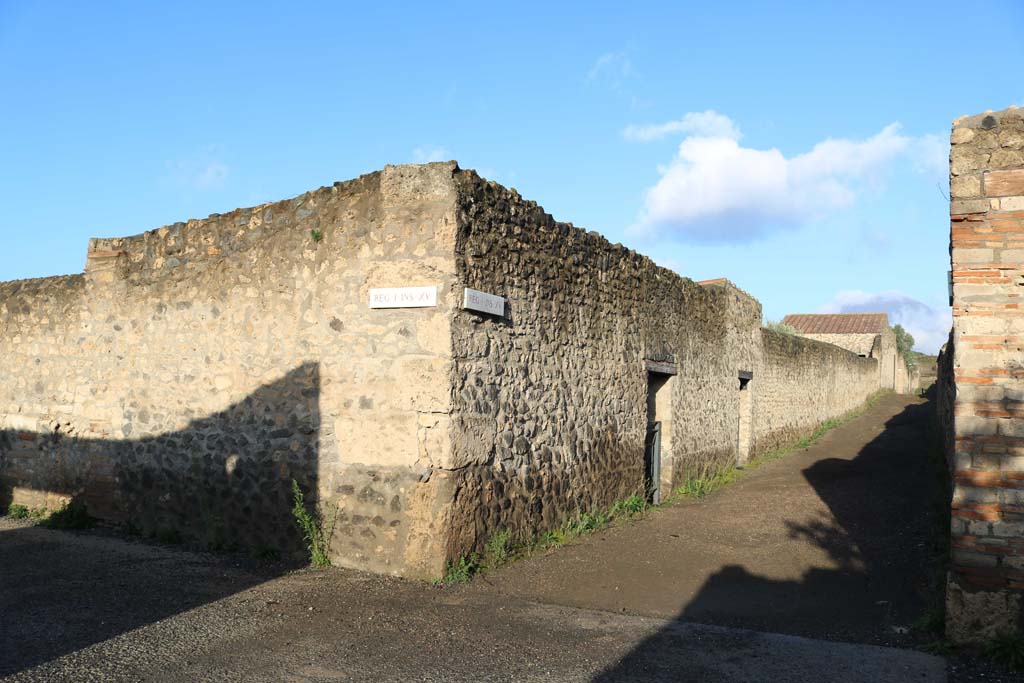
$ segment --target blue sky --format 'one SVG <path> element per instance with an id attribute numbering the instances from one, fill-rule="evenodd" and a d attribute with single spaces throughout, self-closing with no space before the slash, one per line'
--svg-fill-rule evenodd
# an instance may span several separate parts
<path id="1" fill-rule="evenodd" d="M 81 271 L 88 237 L 130 235 L 177 221 L 282 198 L 395 163 L 453 158 L 539 202 L 555 217 L 605 234 L 694 279 L 727 276 L 760 299 L 769 320 L 794 311 L 887 310 L 918 337 L 920 350 L 935 351 L 948 328 L 946 158 L 949 127 L 954 117 L 1024 103 L 1024 2 L 994 0 L 968 7 L 961 2 L 732 3 L 456 3 L 391 4 L 26 2 L 0 0 L 0 202 L 0 281 Z"/>

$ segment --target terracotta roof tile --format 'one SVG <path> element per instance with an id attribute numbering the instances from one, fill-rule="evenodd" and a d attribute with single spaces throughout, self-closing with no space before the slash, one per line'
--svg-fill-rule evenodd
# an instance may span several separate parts
<path id="1" fill-rule="evenodd" d="M 887 313 L 850 313 L 848 314 L 792 314 L 785 317 L 782 322 L 805 334 L 880 334 L 888 327 Z"/>

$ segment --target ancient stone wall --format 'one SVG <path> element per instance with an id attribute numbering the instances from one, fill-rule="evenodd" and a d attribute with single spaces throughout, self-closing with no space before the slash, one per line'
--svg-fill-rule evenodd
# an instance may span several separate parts
<path id="1" fill-rule="evenodd" d="M 952 557 L 947 599 L 947 634 L 954 642 L 985 641 L 1000 632 L 1020 631 L 1024 614 L 1021 602 L 1024 585 L 1024 310 L 1021 296 L 1024 291 L 1024 110 L 1015 108 L 956 120 L 951 135 L 950 174 L 951 251 L 953 306 L 952 367 L 955 384 L 952 523 Z"/>
<path id="2" fill-rule="evenodd" d="M 508 304 L 505 318 L 460 310 L 453 321 L 453 463 L 460 468 L 453 509 L 451 547 L 453 557 L 479 546 L 494 532 L 505 529 L 524 536 L 559 525 L 572 512 L 601 509 L 643 490 L 648 379 L 647 360 L 673 364 L 679 372 L 672 380 L 673 455 L 665 458 L 667 485 L 687 466 L 674 461 L 675 453 L 691 462 L 712 462 L 733 457 L 733 435 L 728 423 L 730 398 L 723 388 L 736 369 L 722 353 L 726 310 L 704 289 L 603 238 L 554 220 L 533 202 L 467 171 L 457 175 L 460 205 L 457 256 L 460 282 L 467 286 L 506 297 Z"/>
<path id="3" fill-rule="evenodd" d="M 853 333 L 800 333 L 803 337 L 835 345 L 862 356 L 870 356 L 877 340 L 879 335 L 872 333 L 857 334 Z"/>
<path id="4" fill-rule="evenodd" d="M 507 298 L 504 318 L 460 310 L 453 320 L 453 366 L 452 463 L 458 470 L 449 549 L 452 557 L 481 547 L 492 534 L 507 530 L 524 537 L 553 527 L 577 512 L 601 509 L 643 490 L 649 369 L 668 364 L 678 373 L 669 380 L 671 427 L 663 457 L 661 484 L 666 493 L 689 477 L 705 475 L 737 463 L 742 374 L 752 375 L 753 449 L 763 451 L 804 434 L 823 421 L 857 405 L 878 388 L 878 364 L 829 345 L 794 338 L 767 344 L 771 355 L 762 365 L 761 305 L 725 280 L 699 286 L 604 238 L 555 221 L 537 205 L 468 171 L 456 174 L 459 196 L 458 276 L 461 284 Z"/>
<path id="5" fill-rule="evenodd" d="M 449 167 L 396 167 L 279 202 L 173 225 L 133 237 L 91 240 L 85 276 L 0 284 L 0 498 L 36 507 L 71 498 L 87 503 L 90 513 L 155 534 L 173 534 L 219 546 L 240 544 L 291 551 L 301 544 L 290 513 L 292 480 L 338 515 L 333 550 L 338 562 L 377 571 L 436 575 L 442 569 L 438 545 L 443 476 L 423 483 L 422 449 L 447 437 L 426 418 L 449 410 L 449 388 L 435 381 L 451 363 L 449 282 L 454 271 L 454 219 Z M 430 309 L 368 310 L 367 288 L 391 285 L 438 285 L 440 306 Z"/>
<path id="6" fill-rule="evenodd" d="M 91 240 L 85 275 L 0 284 L 0 502 L 52 507 L 64 500 L 84 501 L 92 514 L 155 534 L 172 533 L 216 547 L 238 544 L 291 551 L 301 544 L 290 514 L 292 479 L 336 522 L 331 555 L 340 565 L 430 578 L 502 529 L 525 537 L 558 526 L 571 514 L 605 508 L 632 495 L 646 495 L 645 447 L 651 418 L 663 424 L 660 487 L 665 495 L 689 478 L 706 476 L 791 440 L 857 404 L 877 387 L 877 363 L 830 345 L 762 332 L 760 303 L 727 281 L 696 284 L 603 237 L 555 221 L 537 205 L 452 163 L 394 167 L 284 201 L 165 227 L 135 237 Z M 436 287 L 436 307 L 379 309 L 368 306 L 371 287 Z M 504 315 L 485 314 L 461 308 L 464 286 L 505 297 Z"/>
<path id="7" fill-rule="evenodd" d="M 863 358 L 836 346 L 763 328 L 761 334 L 762 364 L 755 378 L 755 436 L 757 453 L 764 453 L 789 444 L 804 436 L 825 421 L 857 407 L 879 388 L 878 360 Z"/>

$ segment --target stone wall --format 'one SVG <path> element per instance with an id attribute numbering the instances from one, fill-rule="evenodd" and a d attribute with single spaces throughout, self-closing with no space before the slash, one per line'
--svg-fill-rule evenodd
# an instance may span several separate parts
<path id="1" fill-rule="evenodd" d="M 687 479 L 712 473 L 799 437 L 865 399 L 878 385 L 877 363 L 830 345 L 761 331 L 761 304 L 726 280 L 697 284 L 599 236 L 556 221 L 533 202 L 452 163 L 394 167 L 281 202 L 172 225 L 134 237 L 91 240 L 85 275 L 0 284 L 0 504 L 54 507 L 67 499 L 83 502 L 94 515 L 156 534 L 172 533 L 216 547 L 243 545 L 298 551 L 301 543 L 290 516 L 292 479 L 337 523 L 331 553 L 339 565 L 428 578 L 502 529 L 525 537 L 560 525 L 568 516 L 646 493 L 644 453 L 651 416 L 664 425 L 660 488 L 666 494 Z M 435 286 L 434 308 L 369 308 L 370 287 Z M 461 308 L 463 286 L 505 297 L 505 315 L 483 314 Z"/>
<path id="2" fill-rule="evenodd" d="M 134 237 L 91 240 L 85 276 L 0 284 L 0 498 L 37 507 L 72 498 L 85 502 L 93 514 L 156 534 L 174 533 L 213 545 L 265 546 L 289 552 L 301 544 L 290 515 L 292 479 L 338 514 L 333 553 L 339 563 L 385 572 L 439 574 L 438 528 L 444 477 L 422 482 L 421 448 L 444 439 L 423 417 L 448 411 L 448 388 L 434 381 L 451 362 L 449 280 L 454 270 L 454 219 L 450 188 L 433 168 L 391 168 L 281 202 L 172 225 Z M 438 284 L 440 305 L 435 309 L 367 310 L 369 286 Z"/>
<path id="3" fill-rule="evenodd" d="M 740 373 L 752 374 L 753 450 L 762 452 L 808 432 L 823 421 L 852 408 L 878 389 L 878 364 L 824 343 L 769 336 L 767 359 L 762 365 L 761 309 L 755 299 L 723 280 L 699 286 L 600 236 L 555 221 L 537 205 L 468 171 L 455 174 L 459 195 L 458 277 L 461 284 L 507 298 L 504 318 L 458 310 L 453 321 L 452 466 L 458 468 L 448 555 L 454 557 L 480 547 L 499 530 L 525 537 L 553 527 L 577 512 L 605 508 L 630 495 L 642 493 L 650 363 L 671 365 L 677 373 L 669 381 L 670 431 L 663 443 L 661 488 L 666 493 L 687 479 L 730 467 L 738 460 Z"/>
<path id="4" fill-rule="evenodd" d="M 835 345 L 848 350 L 852 352 L 866 357 L 871 355 L 879 336 L 874 333 L 865 333 L 861 334 L 851 333 L 830 333 L 826 334 L 812 333 L 800 333 L 803 337 Z"/>
<path id="5" fill-rule="evenodd" d="M 952 352 L 952 373 L 955 384 L 952 525 L 952 558 L 947 600 L 947 632 L 953 642 L 985 641 L 999 632 L 1020 631 L 1022 623 L 1021 595 L 1024 590 L 1024 313 L 1021 296 L 1024 291 L 1024 110 L 1014 108 L 956 120 L 951 135 L 950 174 L 951 256 L 953 287 L 953 333 L 946 353 Z"/>
<path id="6" fill-rule="evenodd" d="M 763 329 L 761 333 L 762 364 L 755 380 L 755 439 L 757 453 L 764 453 L 789 444 L 803 437 L 822 423 L 857 407 L 879 389 L 878 361 L 861 357 L 838 347 L 797 336 Z"/>
<path id="7" fill-rule="evenodd" d="M 450 552 L 454 557 L 483 544 L 492 533 L 506 529 L 523 536 L 556 526 L 572 513 L 603 508 L 643 490 L 648 375 L 645 360 L 673 363 L 679 374 L 672 378 L 673 454 L 665 458 L 662 481 L 668 486 L 695 464 L 725 462 L 734 456 L 730 383 L 736 363 L 723 354 L 727 311 L 718 296 L 599 236 L 556 221 L 533 202 L 467 171 L 456 176 L 459 193 L 459 235 L 456 250 L 460 280 L 464 285 L 506 297 L 508 304 L 505 318 L 460 310 L 453 320 L 453 465 L 460 468 L 454 503 Z"/>

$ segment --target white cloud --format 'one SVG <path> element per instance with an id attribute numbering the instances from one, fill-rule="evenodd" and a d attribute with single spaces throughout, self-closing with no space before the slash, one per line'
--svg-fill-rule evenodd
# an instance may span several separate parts
<path id="1" fill-rule="evenodd" d="M 414 163 L 425 163 L 450 160 L 453 155 L 448 149 L 442 146 L 432 145 L 426 145 L 415 148 L 412 155 Z"/>
<path id="2" fill-rule="evenodd" d="M 194 184 L 201 189 L 216 189 L 223 186 L 229 174 L 229 168 L 221 162 L 215 161 L 211 161 L 197 171 L 193 179 Z"/>
<path id="3" fill-rule="evenodd" d="M 598 82 L 603 83 L 613 90 L 619 89 L 624 81 L 635 75 L 631 60 L 625 51 L 615 51 L 601 55 L 595 62 L 588 71 L 586 78 L 587 82 Z"/>
<path id="4" fill-rule="evenodd" d="M 947 339 L 952 322 L 951 314 L 948 309 L 936 310 L 924 303 L 897 290 L 870 293 L 859 290 L 847 290 L 838 292 L 819 312 L 828 313 L 883 312 L 889 315 L 890 325 L 901 324 L 915 339 L 915 350 L 932 354 L 936 353 Z"/>
<path id="5" fill-rule="evenodd" d="M 166 166 L 175 182 L 202 190 L 218 190 L 224 187 L 230 174 L 230 168 L 220 159 L 220 155 L 216 146 L 210 146 L 198 152 L 187 158 L 167 162 Z"/>
<path id="6" fill-rule="evenodd" d="M 911 140 L 911 157 L 918 172 L 923 174 L 935 176 L 939 180 L 944 182 L 948 177 L 949 171 L 949 157 L 950 149 L 949 136 L 945 134 L 927 134 Z"/>
<path id="7" fill-rule="evenodd" d="M 898 158 L 908 158 L 917 163 L 935 166 L 936 140 L 905 136 L 896 122 L 864 140 L 827 139 L 816 144 L 810 151 L 787 158 L 779 149 L 757 149 L 741 145 L 739 127 L 729 118 L 711 110 L 687 115 L 677 121 L 645 126 L 628 126 L 622 133 L 628 140 L 651 141 L 676 132 L 686 134 L 670 164 L 659 168 L 661 179 L 645 193 L 644 205 L 629 232 L 639 237 L 667 237 L 696 242 L 742 242 L 758 237 L 771 230 L 792 227 L 851 206 L 865 187 L 877 184 L 876 176 Z"/>
<path id="8" fill-rule="evenodd" d="M 740 139 L 741 134 L 738 128 L 730 118 L 712 110 L 707 110 L 703 112 L 694 112 L 688 113 L 680 119 L 659 124 L 629 125 L 622 131 L 623 137 L 628 140 L 638 142 L 647 142 L 660 139 L 668 135 L 676 133 L 683 133 L 699 137 L 707 137 L 726 138 L 736 140 Z"/>

